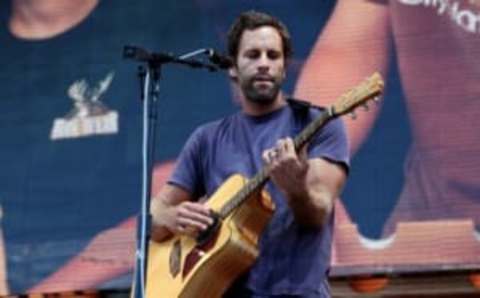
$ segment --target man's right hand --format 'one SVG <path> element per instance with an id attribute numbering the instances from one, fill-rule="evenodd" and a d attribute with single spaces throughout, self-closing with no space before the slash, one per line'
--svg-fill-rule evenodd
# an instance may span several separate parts
<path id="1" fill-rule="evenodd" d="M 196 202 L 195 198 L 187 191 L 180 187 L 168 183 L 163 185 L 156 196 L 151 200 L 152 228 L 152 241 L 162 242 L 174 234 L 188 235 L 194 237 L 200 232 L 208 228 L 214 222 L 211 216 L 211 212 L 204 204 Z"/>
<path id="2" fill-rule="evenodd" d="M 188 235 L 193 237 L 197 236 L 199 232 L 206 230 L 214 222 L 210 214 L 210 210 L 203 204 L 195 202 L 183 202 L 175 206 L 167 207 L 166 213 L 163 213 L 164 218 L 161 220 L 165 227 L 173 233 L 178 234 Z"/>

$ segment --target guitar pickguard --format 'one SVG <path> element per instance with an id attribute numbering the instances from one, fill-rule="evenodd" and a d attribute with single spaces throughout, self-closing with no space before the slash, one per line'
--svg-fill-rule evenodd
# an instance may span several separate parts
<path id="1" fill-rule="evenodd" d="M 181 242 L 178 238 L 173 244 L 172 248 L 170 253 L 169 262 L 170 273 L 174 279 L 177 276 L 180 271 L 180 266 L 182 257 L 182 253 Z"/>

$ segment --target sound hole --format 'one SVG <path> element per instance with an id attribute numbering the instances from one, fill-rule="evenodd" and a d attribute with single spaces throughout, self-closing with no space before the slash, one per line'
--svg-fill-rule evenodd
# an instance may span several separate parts
<path id="1" fill-rule="evenodd" d="M 193 268 L 210 249 L 214 247 L 218 237 L 221 224 L 220 217 L 216 214 L 212 213 L 212 215 L 214 222 L 208 229 L 198 235 L 197 239 L 196 237 L 197 244 L 187 255 L 185 261 L 185 265 L 183 268 L 182 276 L 185 278 Z"/>
<path id="2" fill-rule="evenodd" d="M 172 247 L 172 249 L 170 255 L 169 262 L 170 272 L 173 278 L 177 276 L 180 271 L 180 263 L 182 251 L 181 250 L 181 245 L 180 240 L 176 240 Z"/>

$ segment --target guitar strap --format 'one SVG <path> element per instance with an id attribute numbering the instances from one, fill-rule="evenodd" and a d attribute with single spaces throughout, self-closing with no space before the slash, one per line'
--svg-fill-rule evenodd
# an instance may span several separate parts
<path id="1" fill-rule="evenodd" d="M 287 101 L 291 109 L 292 109 L 295 120 L 295 128 L 294 126 L 293 136 L 297 135 L 303 130 L 305 126 L 309 124 L 312 120 L 310 116 L 310 109 L 317 109 L 321 111 L 326 109 L 319 106 L 314 105 L 310 102 L 296 99 L 292 98 L 287 98 Z"/>
<path id="2" fill-rule="evenodd" d="M 292 98 L 287 98 L 287 101 L 291 109 L 292 109 L 295 120 L 294 136 L 298 135 L 302 131 L 305 126 L 309 124 L 312 120 L 309 113 L 310 109 L 316 109 L 322 111 L 326 110 L 326 108 L 319 106 L 314 105 L 310 102 L 296 99 Z M 332 224 L 335 220 L 335 215 L 336 211 L 331 213 L 330 221 Z M 328 267 L 325 274 L 328 276 L 330 271 L 330 267 Z M 348 174 L 348 169 L 346 169 L 346 170 Z"/>

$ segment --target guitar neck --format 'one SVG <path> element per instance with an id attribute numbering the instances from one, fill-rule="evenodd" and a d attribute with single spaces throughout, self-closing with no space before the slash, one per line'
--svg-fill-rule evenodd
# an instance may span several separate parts
<path id="1" fill-rule="evenodd" d="M 380 73 L 375 73 L 362 83 L 341 96 L 332 106 L 327 109 L 316 119 L 306 126 L 299 135 L 294 138 L 294 147 L 297 152 L 310 141 L 319 130 L 330 120 L 346 114 L 352 111 L 360 105 L 365 105 L 370 99 L 377 100 L 379 95 L 383 92 L 384 84 Z M 219 215 L 222 219 L 226 217 L 254 193 L 260 190 L 269 179 L 268 171 L 263 167 L 255 176 L 251 178 L 243 188 L 235 194 L 233 198 L 220 210 Z"/>
<path id="2" fill-rule="evenodd" d="M 270 178 L 268 172 L 264 166 L 255 176 L 248 180 L 247 184 L 239 191 L 235 194 L 231 200 L 220 210 L 219 215 L 221 218 L 225 218 L 246 200 L 254 193 L 260 191 L 261 189 Z M 334 118 L 333 114 L 331 109 L 327 109 L 322 114 L 303 129 L 301 133 L 294 138 L 294 147 L 297 152 L 310 141 L 319 130 L 329 121 Z"/>
<path id="3" fill-rule="evenodd" d="M 297 135 L 294 139 L 294 147 L 297 152 L 310 141 L 321 128 L 329 121 L 335 117 L 331 109 L 332 108 L 327 109 L 318 117 L 304 128 L 301 133 Z"/>

